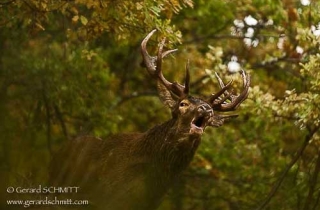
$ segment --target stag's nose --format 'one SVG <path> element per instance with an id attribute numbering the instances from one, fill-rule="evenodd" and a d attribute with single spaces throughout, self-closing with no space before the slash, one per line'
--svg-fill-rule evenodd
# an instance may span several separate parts
<path id="1" fill-rule="evenodd" d="M 211 117 L 213 115 L 213 111 L 211 106 L 208 104 L 202 104 L 198 106 L 197 111 L 200 116 L 207 117 Z"/>

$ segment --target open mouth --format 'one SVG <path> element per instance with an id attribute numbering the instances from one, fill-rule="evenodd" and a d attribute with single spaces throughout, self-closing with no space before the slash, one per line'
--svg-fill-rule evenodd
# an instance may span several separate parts
<path id="1" fill-rule="evenodd" d="M 195 133 L 198 134 L 202 134 L 204 130 L 206 122 L 205 124 L 205 117 L 201 116 L 198 117 L 196 117 L 192 120 L 191 125 L 190 132 L 191 134 Z"/>

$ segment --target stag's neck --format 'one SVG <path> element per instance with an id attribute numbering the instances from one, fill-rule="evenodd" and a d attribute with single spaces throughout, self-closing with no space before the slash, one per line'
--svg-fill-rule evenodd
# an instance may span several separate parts
<path id="1" fill-rule="evenodd" d="M 151 159 L 156 168 L 160 166 L 161 170 L 169 170 L 173 174 L 178 174 L 188 166 L 192 159 L 196 150 L 198 147 L 201 139 L 200 135 L 190 135 L 187 131 L 179 129 L 178 123 L 176 119 L 172 119 L 162 124 L 155 126 L 144 134 L 144 138 L 142 142 L 142 147 L 145 152 L 147 151 L 147 154 Z"/>

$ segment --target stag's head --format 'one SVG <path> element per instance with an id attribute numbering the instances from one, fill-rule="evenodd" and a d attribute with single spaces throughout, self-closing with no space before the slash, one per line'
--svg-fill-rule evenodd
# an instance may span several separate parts
<path id="1" fill-rule="evenodd" d="M 217 113 L 233 111 L 247 98 L 250 84 L 250 76 L 246 74 L 243 70 L 240 72 L 243 80 L 243 90 L 238 96 L 231 93 L 230 89 L 232 82 L 225 84 L 220 77 L 216 74 L 217 79 L 221 88 L 217 93 L 213 94 L 206 99 L 195 97 L 189 95 L 189 86 L 190 80 L 189 67 L 189 63 L 187 63 L 186 68 L 185 83 L 182 85 L 176 82 L 170 82 L 166 80 L 162 73 L 162 59 L 171 53 L 176 51 L 176 49 L 172 50 L 162 51 L 165 44 L 165 37 L 159 44 L 157 56 L 150 56 L 146 48 L 147 43 L 150 38 L 155 32 L 157 30 L 152 30 L 141 43 L 141 51 L 144 63 L 149 73 L 157 82 L 158 90 L 161 101 L 170 108 L 173 116 L 177 121 L 177 129 L 181 132 L 188 133 L 194 135 L 201 135 L 207 126 L 217 127 L 222 125 L 226 119 L 236 116 L 237 115 L 222 115 Z"/>

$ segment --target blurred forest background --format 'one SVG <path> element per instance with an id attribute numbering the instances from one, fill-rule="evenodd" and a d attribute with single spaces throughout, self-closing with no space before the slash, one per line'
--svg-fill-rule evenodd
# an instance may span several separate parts
<path id="1" fill-rule="evenodd" d="M 235 77 L 240 85 L 238 72 L 241 67 L 252 75 L 252 84 L 249 97 L 238 110 L 239 117 L 219 128 L 205 130 L 202 143 L 191 165 L 182 178 L 173 188 L 161 206 L 159 210 L 224 209 L 228 210 L 259 209 L 292 209 L 315 210 L 320 208 L 320 38 L 320 1 L 313 0 L 134 0 L 0 0 L 0 140 L 1 198 L 7 198 L 6 187 L 11 186 L 37 186 L 46 183 L 48 166 L 51 156 L 63 143 L 77 136 L 87 134 L 101 137 L 120 132 L 142 132 L 170 118 L 170 113 L 158 100 L 155 84 L 141 65 L 139 46 L 144 36 L 154 28 L 159 30 L 149 43 L 149 52 L 155 52 L 159 40 L 166 36 L 169 41 L 168 48 L 179 48 L 178 52 L 164 60 L 164 73 L 169 80 L 183 80 L 185 62 L 190 59 L 192 85 L 191 90 L 193 95 L 205 95 L 219 90 L 214 77 L 216 71 L 227 81 Z M 2 200 L 1 209 L 9 209 Z"/>

